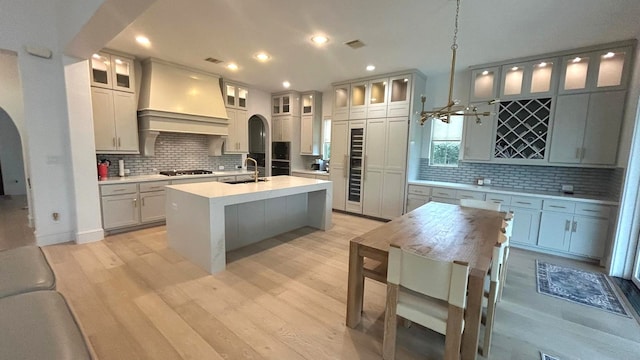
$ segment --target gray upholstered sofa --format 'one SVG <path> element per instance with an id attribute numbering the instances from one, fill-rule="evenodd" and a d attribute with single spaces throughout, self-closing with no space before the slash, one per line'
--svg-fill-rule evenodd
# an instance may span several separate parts
<path id="1" fill-rule="evenodd" d="M 58 360 L 75 359 L 92 359 L 80 329 L 63 296 L 55 290 L 55 276 L 40 248 L 35 246 L 29 246 L 0 251 L 0 359 L 53 359 Z"/>

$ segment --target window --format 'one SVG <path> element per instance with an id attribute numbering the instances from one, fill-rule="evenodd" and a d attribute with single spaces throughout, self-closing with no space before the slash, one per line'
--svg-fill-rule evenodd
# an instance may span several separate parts
<path id="1" fill-rule="evenodd" d="M 331 151 L 331 119 L 324 119 L 323 122 L 323 128 L 322 132 L 323 136 L 323 146 L 322 150 L 323 158 L 324 160 L 328 160 L 330 159 Z"/>
<path id="2" fill-rule="evenodd" d="M 430 166 L 457 166 L 459 160 L 460 150 L 463 128 L 463 116 L 452 116 L 449 124 L 443 122 L 439 120 L 433 120 L 431 137 L 430 158 Z"/>

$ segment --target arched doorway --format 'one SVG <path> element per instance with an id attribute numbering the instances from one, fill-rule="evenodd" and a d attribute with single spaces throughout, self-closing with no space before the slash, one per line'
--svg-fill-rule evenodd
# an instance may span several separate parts
<path id="1" fill-rule="evenodd" d="M 270 167 L 265 165 L 270 163 L 270 133 L 267 120 L 263 115 L 255 114 L 249 118 L 248 123 L 249 149 L 248 157 L 254 158 L 258 164 L 259 176 L 271 176 Z"/>

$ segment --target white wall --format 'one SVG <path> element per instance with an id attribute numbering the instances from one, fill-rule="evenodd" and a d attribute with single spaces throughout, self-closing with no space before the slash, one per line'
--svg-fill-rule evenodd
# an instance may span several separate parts
<path id="1" fill-rule="evenodd" d="M 89 70 L 89 63 L 86 59 L 82 61 L 65 57 L 65 70 L 67 105 L 69 113 L 69 126 L 73 183 L 75 192 L 74 205 L 76 216 L 75 239 L 77 243 L 82 243 L 100 240 L 104 238 L 104 234 L 101 222 L 101 211 L 97 177 L 94 137 L 86 134 L 93 134 L 94 130 L 92 118 L 92 109 Z"/>

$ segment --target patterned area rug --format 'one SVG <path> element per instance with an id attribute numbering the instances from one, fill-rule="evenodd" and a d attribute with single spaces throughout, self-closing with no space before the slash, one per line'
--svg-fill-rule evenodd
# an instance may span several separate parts
<path id="1" fill-rule="evenodd" d="M 577 303 L 590 306 L 616 314 L 628 317 L 630 317 L 604 274 L 589 272 L 573 268 L 548 263 L 541 261 L 536 261 L 537 275 L 537 291 L 541 293 Z"/>

